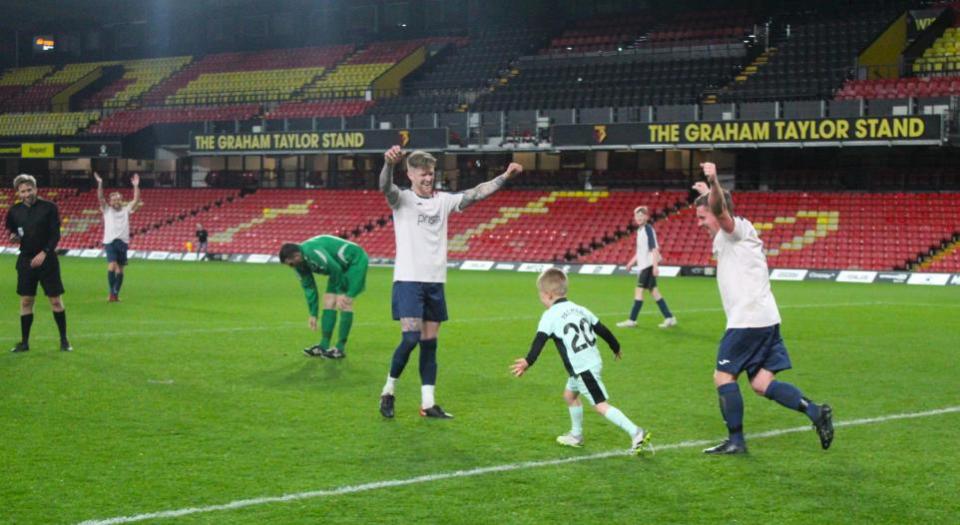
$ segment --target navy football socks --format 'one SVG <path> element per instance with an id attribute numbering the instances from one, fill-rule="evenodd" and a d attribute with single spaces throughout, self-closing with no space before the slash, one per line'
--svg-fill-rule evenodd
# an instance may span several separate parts
<path id="1" fill-rule="evenodd" d="M 636 321 L 643 304 L 643 300 L 635 300 L 632 308 L 630 314 L 629 320 Z"/>
<path id="2" fill-rule="evenodd" d="M 742 423 L 743 419 L 744 408 L 742 396 L 737 382 L 731 382 L 717 387 L 721 412 L 728 429 L 730 439 L 735 442 L 740 443 L 744 442 Z"/>
<path id="3" fill-rule="evenodd" d="M 806 414 L 813 422 L 819 417 L 819 407 L 814 403 L 803 397 L 801 391 L 792 384 L 778 381 L 774 381 L 769 384 L 764 396 L 788 408 L 799 411 Z"/>

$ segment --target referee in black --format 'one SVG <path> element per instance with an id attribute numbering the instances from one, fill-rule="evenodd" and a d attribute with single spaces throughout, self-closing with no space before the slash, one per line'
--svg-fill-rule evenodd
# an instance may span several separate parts
<path id="1" fill-rule="evenodd" d="M 20 297 L 21 341 L 13 348 L 12 352 L 24 352 L 29 350 L 29 336 L 33 318 L 33 309 L 38 283 L 42 286 L 50 301 L 54 317 L 60 333 L 60 350 L 69 352 L 73 350 L 66 336 L 66 316 L 62 299 L 64 291 L 56 249 L 60 236 L 60 222 L 58 208 L 53 202 L 38 198 L 36 180 L 32 175 L 22 174 L 15 177 L 13 185 L 21 202 L 17 203 L 8 210 L 5 224 L 12 242 L 20 242 L 20 252 L 16 265 L 18 276 L 17 292 Z"/>

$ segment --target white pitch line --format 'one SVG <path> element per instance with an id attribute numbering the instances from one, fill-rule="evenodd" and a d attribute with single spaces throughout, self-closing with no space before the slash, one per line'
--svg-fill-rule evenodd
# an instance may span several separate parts
<path id="1" fill-rule="evenodd" d="M 473 477 L 494 473 L 515 471 L 561 465 L 627 455 L 629 451 L 621 450 L 614 450 L 595 454 L 547 460 L 505 464 L 418 476 L 410 478 L 387 480 L 320 490 L 275 496 L 237 500 L 223 504 L 199 507 L 194 507 L 102 519 L 86 520 L 79 525 L 107 525 L 136 522 L 153 519 L 175 518 L 195 514 L 237 509 L 268 504 L 320 498 L 358 493 L 387 488 L 398 487 L 457 478 Z M 960 405 L 925 411 L 896 414 L 837 422 L 834 427 L 845 427 L 875 424 L 896 420 L 929 417 L 960 412 Z M 774 430 L 747 435 L 747 439 L 758 439 L 775 437 L 787 434 L 810 431 L 811 426 L 803 426 Z M 713 444 L 717 440 L 695 440 L 669 444 L 656 447 L 657 451 L 693 448 Z"/>
<path id="2" fill-rule="evenodd" d="M 70 336 L 71 340 L 98 339 L 107 337 L 172 336 L 179 335 L 270 331 L 285 327 L 306 326 L 304 322 L 281 321 L 273 323 L 261 324 L 251 326 L 192 328 L 176 330 L 148 330 L 104 332 L 82 332 Z M 899 303 L 875 302 L 866 302 L 831 303 L 780 305 L 780 310 L 863 307 L 910 307 L 960 307 L 960 305 L 929 303 Z M 540 319 L 540 314 L 530 316 L 508 316 L 463 318 L 446 321 L 443 325 L 481 322 L 497 322 Z M 723 312 L 722 307 L 708 307 L 674 310 L 681 315 L 704 313 Z M 397 325 L 394 320 L 380 321 L 354 322 L 353 327 L 385 327 Z M 598 316 L 605 318 L 623 314 L 622 309 L 615 312 L 597 312 Z M 35 340 L 55 340 L 58 336 L 53 335 L 35 336 Z M 659 315 L 659 312 L 648 310 L 640 315 Z M 174 320 L 169 324 L 176 324 Z"/>

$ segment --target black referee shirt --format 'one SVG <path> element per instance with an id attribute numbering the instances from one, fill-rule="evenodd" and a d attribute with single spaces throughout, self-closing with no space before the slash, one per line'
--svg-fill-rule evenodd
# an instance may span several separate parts
<path id="1" fill-rule="evenodd" d="M 27 206 L 21 202 L 11 207 L 8 211 L 6 219 L 6 229 L 20 237 L 20 246 L 21 256 L 32 257 L 43 251 L 50 255 L 54 254 L 60 238 L 60 220 L 57 206 L 52 202 L 38 198 L 32 206 Z"/>

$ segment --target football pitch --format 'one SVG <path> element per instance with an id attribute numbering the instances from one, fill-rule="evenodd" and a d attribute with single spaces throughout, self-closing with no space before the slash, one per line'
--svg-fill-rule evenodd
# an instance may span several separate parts
<path id="1" fill-rule="evenodd" d="M 814 400 L 833 404 L 837 430 L 832 449 L 823 451 L 806 418 L 754 394 L 741 377 L 749 455 L 738 457 L 705 457 L 700 450 L 726 436 L 710 374 L 725 320 L 713 278 L 662 278 L 660 287 L 680 323 L 670 331 L 656 328 L 661 314 L 648 299 L 636 329 L 611 328 L 625 349 L 620 363 L 600 342 L 610 402 L 654 435 L 655 456 L 627 457 L 628 437 L 589 408 L 584 415 L 585 447 L 563 448 L 553 441 L 570 428 L 561 394 L 566 377 L 552 344 L 522 379 L 510 376 L 508 365 L 527 353 L 541 313 L 533 274 L 451 271 L 446 288 L 450 317 L 439 334 L 437 402 L 457 417 L 447 421 L 422 419 L 417 413 L 420 394 L 416 352 L 397 386 L 397 418 L 384 421 L 376 407 L 400 329 L 390 317 L 391 269 L 371 268 L 365 293 L 359 297 L 346 360 L 307 359 L 300 350 L 319 340 L 307 327 L 307 310 L 294 271 L 280 265 L 133 261 L 126 275 L 121 303 L 108 304 L 105 260 L 62 259 L 67 315 L 74 353 L 60 353 L 49 304 L 38 296 L 30 353 L 8 353 L 20 334 L 13 257 L 0 257 L 2 355 L 0 362 L 0 522 L 5 523 L 324 523 L 951 523 L 958 517 L 960 398 L 960 290 L 946 287 L 774 282 L 794 369 L 780 374 Z M 632 302 L 632 278 L 573 275 L 570 298 L 592 309 L 610 327 L 624 318 Z"/>

